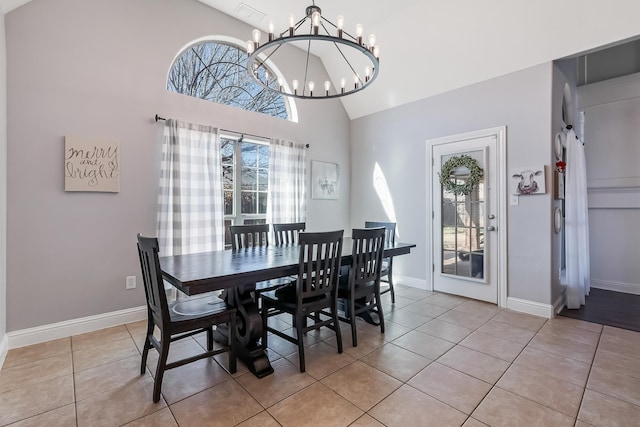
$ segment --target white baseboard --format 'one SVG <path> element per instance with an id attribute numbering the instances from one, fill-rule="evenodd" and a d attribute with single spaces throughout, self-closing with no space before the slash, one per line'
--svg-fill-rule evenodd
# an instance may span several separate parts
<path id="1" fill-rule="evenodd" d="M 507 299 L 507 308 L 512 310 L 547 318 L 553 318 L 555 313 L 555 307 L 549 304 L 545 304 L 527 300 L 517 298 L 509 297 Z"/>
<path id="2" fill-rule="evenodd" d="M 76 319 L 61 322 L 37 327 L 14 331 L 7 333 L 8 339 L 8 348 L 11 349 L 40 343 L 52 340 L 89 332 L 133 322 L 147 319 L 147 305 L 143 306 Z"/>
<path id="3" fill-rule="evenodd" d="M 427 281 L 424 279 L 420 279 L 408 276 L 405 276 L 394 274 L 393 279 L 395 284 L 399 284 L 408 286 L 424 290 L 430 290 Z"/>
<path id="4" fill-rule="evenodd" d="M 591 279 L 590 283 L 590 287 L 593 288 L 608 290 L 626 293 L 640 295 L 640 284 L 619 282 L 602 280 L 598 279 Z"/>
<path id="5" fill-rule="evenodd" d="M 7 334 L 4 334 L 2 338 L 0 340 L 0 370 L 1 370 L 7 354 L 8 350 L 8 338 Z"/>

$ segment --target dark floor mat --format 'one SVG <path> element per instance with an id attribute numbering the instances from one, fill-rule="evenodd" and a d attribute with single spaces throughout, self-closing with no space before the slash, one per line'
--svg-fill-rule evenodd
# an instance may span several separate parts
<path id="1" fill-rule="evenodd" d="M 572 309 L 570 310 L 565 307 L 558 315 L 573 318 L 640 332 L 640 295 L 636 295 L 599 289 L 591 289 L 590 295 L 586 297 L 586 304 L 579 309 Z"/>

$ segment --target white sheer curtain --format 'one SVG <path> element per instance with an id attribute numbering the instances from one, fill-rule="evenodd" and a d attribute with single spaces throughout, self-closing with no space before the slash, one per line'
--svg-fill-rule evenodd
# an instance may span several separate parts
<path id="1" fill-rule="evenodd" d="M 165 123 L 165 134 L 160 174 L 160 187 L 158 203 L 158 237 L 161 255 L 176 255 L 224 249 L 224 211 L 222 183 L 222 173 L 219 132 L 217 128 L 169 119 Z"/>
<path id="2" fill-rule="evenodd" d="M 567 308 L 576 309 L 585 304 L 585 296 L 589 294 L 590 285 L 589 234 L 586 165 L 584 147 L 582 143 L 576 136 L 574 130 L 568 130 L 566 138 L 567 157 L 566 162 L 565 204 L 565 232 L 567 303 Z"/>
<path id="3" fill-rule="evenodd" d="M 281 223 L 302 222 L 306 221 L 306 148 L 303 144 L 272 139 L 270 145 L 269 172 L 269 188 L 267 208 L 267 223 Z"/>

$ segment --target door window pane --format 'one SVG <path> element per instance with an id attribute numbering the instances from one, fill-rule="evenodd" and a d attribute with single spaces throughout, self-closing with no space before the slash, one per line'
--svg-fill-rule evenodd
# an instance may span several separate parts
<path id="1" fill-rule="evenodd" d="M 484 278 L 484 183 L 482 179 L 469 194 L 456 194 L 450 191 L 442 189 L 442 228 L 441 232 L 442 240 L 442 273 L 463 277 Z M 450 177 L 457 185 L 464 185 L 469 177 L 469 170 L 463 167 L 454 170 Z M 476 160 L 482 168 L 483 164 L 483 152 L 478 150 L 473 152 L 459 153 L 455 155 L 466 154 Z M 442 164 L 449 160 L 453 155 L 441 157 Z"/>

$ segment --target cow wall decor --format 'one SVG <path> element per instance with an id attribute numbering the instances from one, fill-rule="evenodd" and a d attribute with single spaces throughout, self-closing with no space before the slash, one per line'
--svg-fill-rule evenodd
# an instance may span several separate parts
<path id="1" fill-rule="evenodd" d="M 544 166 L 537 167 L 516 169 L 512 174 L 513 182 L 513 194 L 518 195 L 522 195 L 545 194 L 545 179 Z"/>

